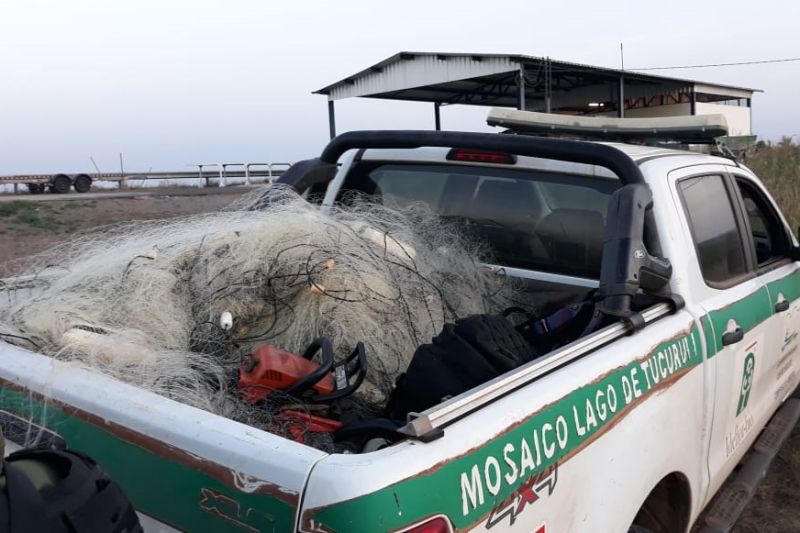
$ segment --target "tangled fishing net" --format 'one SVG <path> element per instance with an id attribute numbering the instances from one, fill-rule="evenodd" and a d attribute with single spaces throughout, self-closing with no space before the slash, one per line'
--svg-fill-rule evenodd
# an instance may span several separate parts
<path id="1" fill-rule="evenodd" d="M 12 302 L 0 311 L 0 336 L 63 360 L 77 361 L 154 392 L 232 418 L 270 428 L 269 410 L 246 405 L 237 396 L 234 383 L 243 358 L 264 342 L 298 354 L 319 335 L 331 339 L 337 358 L 348 356 L 359 341 L 365 344 L 368 361 L 367 379 L 358 392 L 362 405 L 379 406 L 385 401 L 398 374 L 405 370 L 416 348 L 436 335 L 446 323 L 467 315 L 495 311 L 506 306 L 514 293 L 504 278 L 490 273 L 477 264 L 478 248 L 419 204 L 398 211 L 360 199 L 326 212 L 278 186 L 269 193 L 265 210 L 248 210 L 249 199 L 218 213 L 112 227 L 51 250 L 28 269 L 28 274 L 47 281 L 43 290 L 29 300 Z"/>

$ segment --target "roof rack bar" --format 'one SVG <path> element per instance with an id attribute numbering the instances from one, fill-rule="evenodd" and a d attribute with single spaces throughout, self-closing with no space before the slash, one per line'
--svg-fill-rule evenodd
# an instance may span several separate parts
<path id="1" fill-rule="evenodd" d="M 504 127 L 515 133 L 536 135 L 577 137 L 585 139 L 595 139 L 625 141 L 658 140 L 676 141 L 694 144 L 714 144 L 717 137 L 728 135 L 728 126 L 724 115 L 719 114 L 642 118 L 621 118 L 602 116 L 563 115 L 515 110 L 503 108 L 492 108 L 488 114 L 487 123 L 492 126 Z"/>

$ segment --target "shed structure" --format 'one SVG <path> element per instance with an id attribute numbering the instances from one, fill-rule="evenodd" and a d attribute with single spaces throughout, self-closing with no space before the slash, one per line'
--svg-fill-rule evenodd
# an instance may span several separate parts
<path id="1" fill-rule="evenodd" d="M 678 116 L 720 113 L 727 118 L 731 136 L 751 135 L 752 95 L 759 90 L 594 66 L 523 55 L 434 53 L 430 52 L 400 52 L 372 66 L 314 92 L 328 97 L 329 124 L 331 137 L 335 136 L 335 100 L 358 97 L 433 103 L 435 129 L 441 129 L 440 107 L 458 104 L 507 107 L 547 113 L 628 117 L 649 117 Z"/>

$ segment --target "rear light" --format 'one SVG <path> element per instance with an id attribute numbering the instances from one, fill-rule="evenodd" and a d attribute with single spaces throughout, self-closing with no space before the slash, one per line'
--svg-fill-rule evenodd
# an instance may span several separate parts
<path id="1" fill-rule="evenodd" d="M 410 528 L 402 531 L 402 533 L 452 533 L 453 530 L 449 520 L 444 515 L 440 515 L 429 519 Z"/>
<path id="2" fill-rule="evenodd" d="M 449 160 L 474 162 L 500 164 L 516 164 L 516 156 L 512 154 L 482 150 L 466 149 L 453 148 L 448 153 L 446 159 Z"/>

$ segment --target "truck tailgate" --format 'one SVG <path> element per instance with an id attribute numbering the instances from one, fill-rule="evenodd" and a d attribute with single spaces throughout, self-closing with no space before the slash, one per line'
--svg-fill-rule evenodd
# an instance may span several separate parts
<path id="1" fill-rule="evenodd" d="M 0 342 L 0 408 L 60 434 L 70 448 L 86 452 L 120 484 L 139 511 L 179 529 L 195 531 L 290 531 L 294 528 L 300 497 L 310 469 L 325 453 L 225 418 L 176 402 L 75 365 L 59 361 Z"/>

